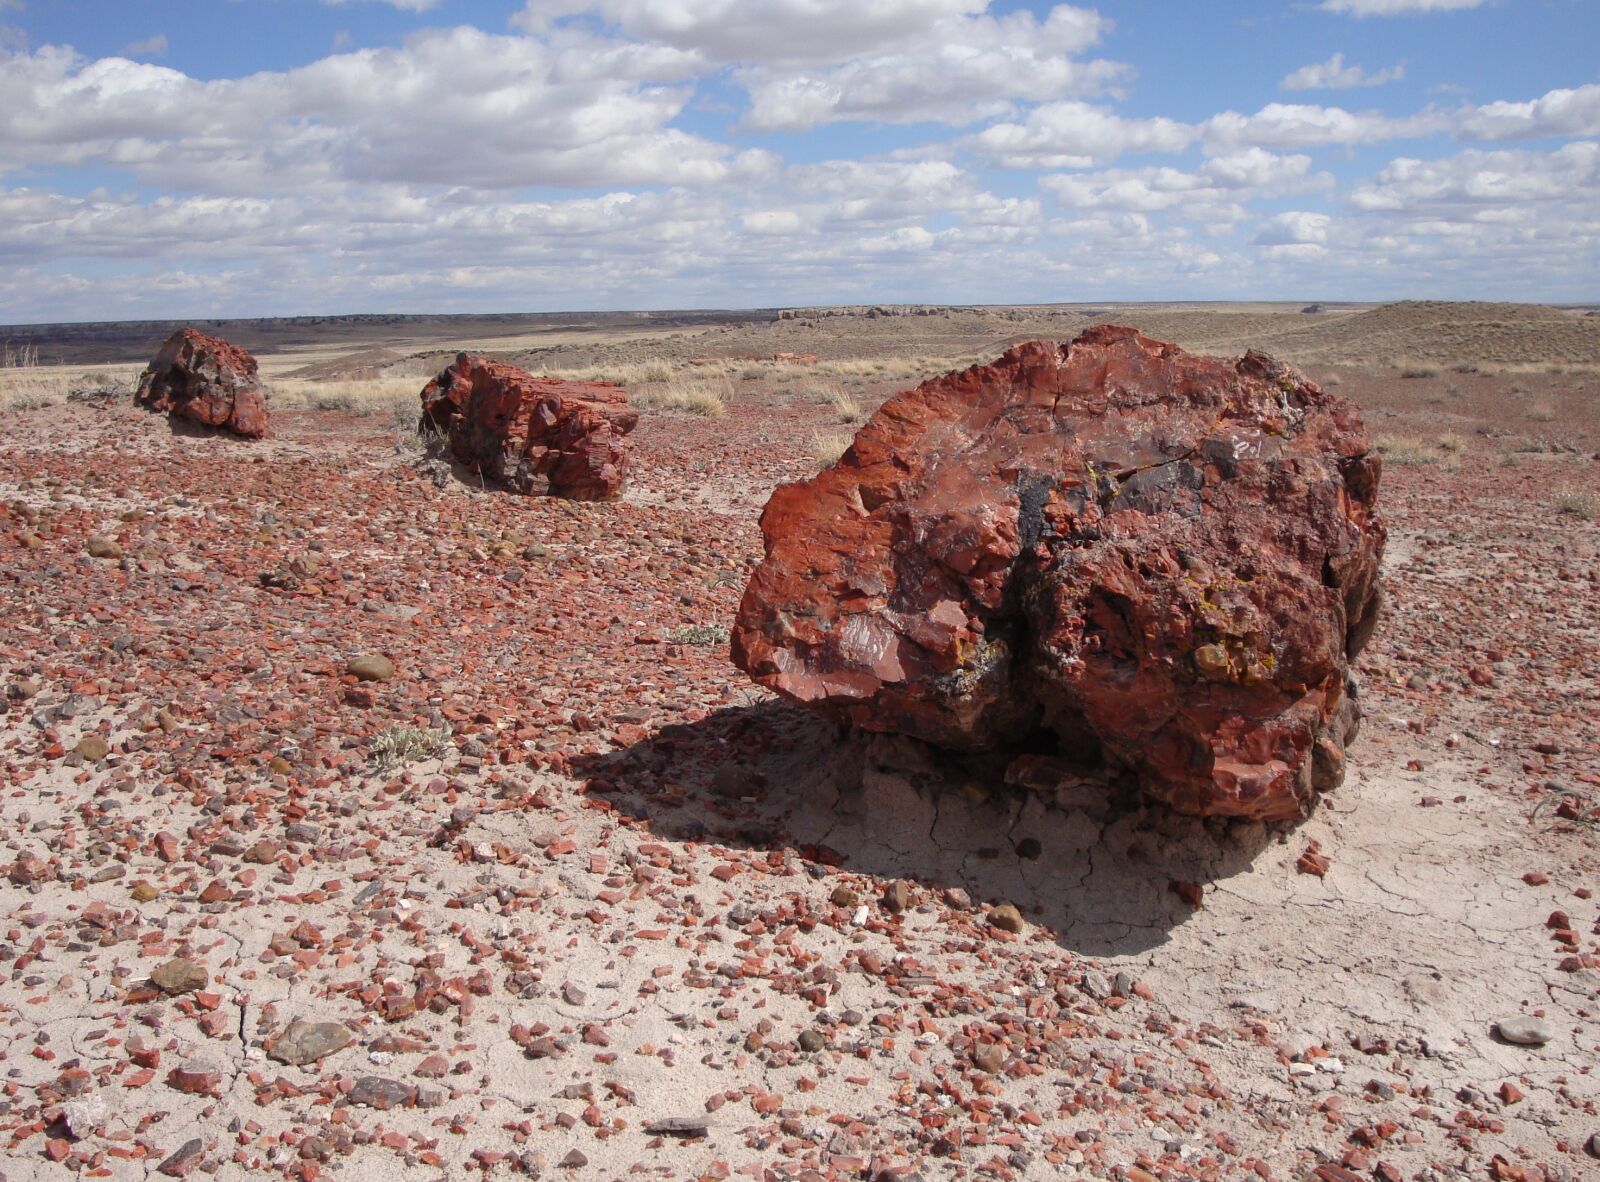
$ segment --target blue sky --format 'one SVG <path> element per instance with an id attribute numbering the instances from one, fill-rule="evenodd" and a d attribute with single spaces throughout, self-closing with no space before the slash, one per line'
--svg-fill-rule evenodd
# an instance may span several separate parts
<path id="1" fill-rule="evenodd" d="M 1137 0 L 1092 5 L 946 0 L 0 0 L 0 320 L 783 305 L 869 301 L 989 303 L 1137 299 L 1600 299 L 1600 5 L 1591 0 L 1316 0 L 1182 4 Z"/>

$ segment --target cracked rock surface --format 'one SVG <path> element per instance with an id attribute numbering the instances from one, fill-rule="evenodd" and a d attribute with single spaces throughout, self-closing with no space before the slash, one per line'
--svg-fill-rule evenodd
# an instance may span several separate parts
<path id="1" fill-rule="evenodd" d="M 626 394 L 614 385 L 536 377 L 516 367 L 463 353 L 421 391 L 423 421 L 433 429 L 448 434 L 452 453 L 471 471 L 521 493 L 541 491 L 574 500 L 601 501 L 620 497 L 628 470 L 628 435 L 638 423 L 638 414 L 629 406 Z"/>
<path id="2" fill-rule="evenodd" d="M 265 396 L 258 379 L 258 362 L 248 351 L 194 329 L 183 329 L 170 336 L 141 376 L 134 400 L 141 406 L 207 427 L 220 428 L 246 438 L 259 438 L 268 432 L 268 415 Z"/>
<path id="3" fill-rule="evenodd" d="M 1368 640 L 1379 609 L 1378 569 L 1386 533 L 1376 507 L 1380 462 L 1355 407 L 1259 352 L 1234 361 L 1194 356 L 1122 326 L 1098 326 L 1065 345 L 1042 341 L 1016 346 L 995 362 L 929 381 L 886 401 L 832 469 L 775 491 L 761 518 L 767 556 L 748 585 L 734 633 L 733 658 L 762 685 L 863 729 L 904 734 L 949 748 L 982 749 L 1052 730 L 1072 752 L 1102 754 L 1137 772 L 1146 789 L 1183 813 L 1279 820 L 1305 815 L 1316 793 L 1337 786 L 1358 715 L 1347 663 Z"/>

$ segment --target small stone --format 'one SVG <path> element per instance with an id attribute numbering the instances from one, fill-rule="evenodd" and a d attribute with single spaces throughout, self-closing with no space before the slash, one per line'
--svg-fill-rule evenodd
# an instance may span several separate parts
<path id="1" fill-rule="evenodd" d="M 69 1101 L 61 1106 L 61 1114 L 63 1122 L 73 1137 L 80 1140 L 90 1135 L 98 1126 L 104 1122 L 108 1114 L 107 1106 L 104 1100 L 97 1095 Z"/>
<path id="2" fill-rule="evenodd" d="M 112 539 L 99 535 L 94 535 L 88 539 L 86 547 L 88 553 L 92 558 L 107 559 L 117 559 L 123 557 L 123 551 L 119 544 Z"/>
<path id="3" fill-rule="evenodd" d="M 172 1070 L 167 1077 L 168 1084 L 176 1090 L 191 1094 L 218 1096 L 221 1090 L 222 1076 L 220 1068 L 207 1060 L 191 1059 Z"/>
<path id="4" fill-rule="evenodd" d="M 881 900 L 883 908 L 893 914 L 898 914 L 907 910 L 912 906 L 913 900 L 912 892 L 909 884 L 902 880 L 896 880 L 887 887 Z"/>
<path id="5" fill-rule="evenodd" d="M 558 1163 L 561 1168 L 570 1169 L 580 1168 L 587 1165 L 589 1158 L 578 1149 L 574 1148 L 567 1153 Z"/>
<path id="6" fill-rule="evenodd" d="M 351 658 L 347 665 L 347 672 L 362 681 L 388 682 L 395 676 L 395 667 L 390 659 L 380 654 L 366 654 Z"/>
<path id="7" fill-rule="evenodd" d="M 998 1073 L 1004 1065 L 1005 1057 L 1003 1050 L 997 1045 L 992 1043 L 979 1043 L 972 1050 L 971 1057 L 974 1064 L 983 1071 L 992 1074 Z"/>
<path id="8" fill-rule="evenodd" d="M 104 759 L 110 754 L 111 748 L 107 741 L 99 735 L 88 735 L 81 739 L 76 745 L 74 749 L 84 760 L 91 762 L 98 762 Z"/>
<path id="9" fill-rule="evenodd" d="M 1088 970 L 1084 975 L 1080 985 L 1083 992 L 1093 999 L 1099 1001 L 1104 1001 L 1113 995 L 1113 988 L 1111 982 L 1100 972 L 1093 970 Z"/>
<path id="10" fill-rule="evenodd" d="M 988 914 L 987 919 L 990 925 L 998 929 L 1014 934 L 1019 934 L 1024 930 L 1025 922 L 1019 910 L 1013 905 L 1009 903 L 1003 903 L 993 908 Z"/>
<path id="11" fill-rule="evenodd" d="M 383 1077 L 367 1076 L 356 1081 L 347 1096 L 349 1104 L 374 1108 L 381 1111 L 404 1106 L 412 1102 L 416 1096 L 416 1089 L 399 1081 Z"/>
<path id="12" fill-rule="evenodd" d="M 970 907 L 972 903 L 971 897 L 967 891 L 959 887 L 950 887 L 945 890 L 944 899 L 947 905 L 955 909 L 965 909 Z"/>
<path id="13" fill-rule="evenodd" d="M 208 983 L 208 973 L 204 965 L 190 958 L 175 957 L 155 967 L 150 974 L 150 981 L 170 996 L 202 989 Z"/>
<path id="14" fill-rule="evenodd" d="M 276 774 L 288 774 L 292 769 L 292 765 L 286 759 L 281 756 L 274 756 L 269 763 L 269 770 Z"/>
<path id="15" fill-rule="evenodd" d="M 801 1032 L 797 1040 L 801 1050 L 808 1053 L 815 1053 L 826 1049 L 828 1045 L 828 1038 L 819 1031 L 811 1028 Z"/>
<path id="16" fill-rule="evenodd" d="M 290 1022 L 281 1034 L 268 1045 L 267 1052 L 270 1057 L 286 1064 L 300 1066 L 315 1062 L 344 1048 L 354 1041 L 353 1035 L 343 1024 L 332 1022 L 309 1023 L 297 1018 Z"/>
<path id="17" fill-rule="evenodd" d="M 848 886 L 842 884 L 835 887 L 830 896 L 830 900 L 835 906 L 852 909 L 858 905 L 859 899 L 857 892 Z"/>
<path id="18" fill-rule="evenodd" d="M 1553 1032 L 1547 1023 L 1537 1018 L 1521 1016 L 1501 1020 L 1495 1023 L 1494 1032 L 1504 1041 L 1515 1045 L 1530 1046 L 1542 1046 L 1552 1038 Z"/>
<path id="19" fill-rule="evenodd" d="M 187 1176 L 200 1162 L 204 1144 L 200 1138 L 192 1138 L 166 1158 L 156 1167 L 158 1172 L 166 1176 L 181 1178 Z"/>
<path id="20" fill-rule="evenodd" d="M 574 983 L 568 982 L 562 986 L 562 998 L 569 1006 L 583 1006 L 587 1000 L 587 994 Z"/>
<path id="21" fill-rule="evenodd" d="M 24 886 L 51 880 L 57 875 L 55 869 L 41 857 L 31 852 L 24 852 L 7 868 L 7 877 L 13 885 Z"/>
<path id="22" fill-rule="evenodd" d="M 707 1134 L 710 1125 L 706 1119 L 692 1116 L 675 1116 L 660 1119 L 644 1125 L 644 1132 L 653 1135 L 667 1135 L 683 1137 L 701 1137 Z"/>
<path id="23" fill-rule="evenodd" d="M 136 902 L 150 902 L 159 897 L 159 891 L 151 884 L 143 879 L 133 883 L 130 889 L 130 895 Z"/>
<path id="24" fill-rule="evenodd" d="M 7 685 L 7 696 L 14 700 L 27 700 L 37 695 L 41 689 L 40 683 L 32 679 L 24 678 Z"/>

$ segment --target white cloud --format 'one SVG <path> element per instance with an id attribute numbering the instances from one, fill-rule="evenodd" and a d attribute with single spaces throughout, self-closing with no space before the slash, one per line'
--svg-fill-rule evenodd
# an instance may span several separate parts
<path id="1" fill-rule="evenodd" d="M 923 40 L 941 23 L 986 12 L 990 0 L 530 0 L 512 24 L 534 34 L 547 32 L 558 18 L 591 11 L 635 39 L 674 46 L 718 62 L 807 63 L 836 62 L 889 50 L 911 38 Z"/>
<path id="2" fill-rule="evenodd" d="M 995 15 L 988 0 L 534 0 L 512 21 L 516 27 L 544 35 L 579 13 L 595 13 L 622 36 L 677 48 L 709 64 L 735 64 L 735 79 L 751 96 L 743 125 L 756 131 L 803 130 L 834 121 L 914 122 L 931 121 L 960 125 L 1013 112 L 1014 104 L 1103 93 L 1130 74 L 1126 66 L 1105 60 L 1074 60 L 1100 40 L 1111 23 L 1091 9 L 1058 3 L 1041 18 L 1026 9 Z"/>
<path id="3" fill-rule="evenodd" d="M 1468 10 L 1481 6 L 1486 0 L 1324 0 L 1320 7 L 1325 11 L 1358 17 L 1407 15 L 1440 11 Z"/>
<path id="4" fill-rule="evenodd" d="M 1378 86 L 1402 79 L 1405 73 L 1404 64 L 1369 72 L 1357 65 L 1345 66 L 1343 54 L 1336 52 L 1325 62 L 1303 66 L 1287 75 L 1280 84 L 1284 89 L 1299 91 L 1314 89 L 1345 89 Z"/>
<path id="5" fill-rule="evenodd" d="M 1302 211 L 1288 211 L 1273 216 L 1266 221 L 1254 240 L 1256 244 L 1266 246 L 1309 245 L 1323 245 L 1327 240 L 1331 217 L 1325 213 Z"/>
<path id="6" fill-rule="evenodd" d="M 1193 126 L 1162 117 L 1143 119 L 1125 118 L 1101 106 L 1071 101 L 1041 105 L 1031 110 L 1023 121 L 998 123 L 967 139 L 965 144 L 1000 167 L 1023 169 L 1090 168 L 1127 154 L 1179 151 L 1193 142 L 1198 132 Z"/>
<path id="7" fill-rule="evenodd" d="M 163 56 L 167 53 L 169 45 L 167 36 L 163 33 L 158 33 L 149 37 L 129 43 L 119 51 L 121 56 L 130 57 Z"/>
<path id="8" fill-rule="evenodd" d="M 181 189 L 252 193 L 351 182 L 398 181 L 508 188 L 532 185 L 711 184 L 767 167 L 762 153 L 744 153 L 668 126 L 688 101 L 693 65 L 679 50 L 617 43 L 572 32 L 547 40 L 490 35 L 468 28 L 419 32 L 399 48 L 336 54 L 299 69 L 204 82 L 171 69 L 113 57 L 90 62 L 56 46 L 9 58 L 0 72 L 0 172 L 30 165 L 68 165 L 96 159 L 123 166 L 142 179 Z"/>
<path id="9" fill-rule="evenodd" d="M 1524 102 L 1494 102 L 1475 108 L 1461 120 L 1458 133 L 1464 138 L 1486 141 L 1494 141 L 1562 136 L 1600 136 L 1600 84 L 1590 84 L 1573 89 L 1555 89 L 1536 99 Z"/>
<path id="10" fill-rule="evenodd" d="M 1332 176 L 1311 173 L 1311 158 L 1305 155 L 1281 156 L 1256 148 L 1207 159 L 1200 168 L 1192 172 L 1170 167 L 1106 170 L 1098 172 L 1053 175 L 1042 178 L 1039 185 L 1054 196 L 1062 207 L 1073 210 L 1120 210 L 1147 213 L 1170 211 L 1174 217 L 1215 226 L 1231 225 L 1247 215 L 1243 203 L 1332 187 Z"/>
<path id="11" fill-rule="evenodd" d="M 1577 141 L 1550 152 L 1468 150 L 1443 160 L 1395 159 L 1371 181 L 1354 187 L 1348 201 L 1357 211 L 1424 212 L 1431 218 L 1447 218 L 1465 214 L 1478 218 L 1485 207 L 1515 207 L 1529 203 L 1592 202 L 1594 193 L 1600 192 L 1600 141 Z"/>
<path id="12" fill-rule="evenodd" d="M 1317 147 L 1335 144 L 1350 145 L 1433 135 L 1451 129 L 1452 117 L 1442 112 L 1426 111 L 1410 116 L 1392 117 L 1377 111 L 1351 112 L 1335 106 L 1270 103 L 1251 116 L 1229 111 L 1213 116 L 1202 125 L 1206 142 L 1221 147 L 1254 146 L 1278 149 Z"/>
<path id="13" fill-rule="evenodd" d="M 323 4 L 331 6 L 340 6 L 355 2 L 368 2 L 383 3 L 400 10 L 421 13 L 432 9 L 438 6 L 440 0 L 322 0 Z"/>

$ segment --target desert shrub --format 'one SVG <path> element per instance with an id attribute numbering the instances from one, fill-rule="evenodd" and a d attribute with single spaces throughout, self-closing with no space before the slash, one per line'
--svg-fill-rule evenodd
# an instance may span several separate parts
<path id="1" fill-rule="evenodd" d="M 1436 367 L 1427 365 L 1406 365 L 1401 368 L 1400 375 L 1401 379 L 1425 379 L 1437 377 L 1441 371 Z"/>
<path id="2" fill-rule="evenodd" d="M 840 389 L 833 392 L 830 399 L 836 419 L 842 424 L 853 424 L 859 422 L 863 416 L 862 407 L 845 391 Z"/>
<path id="3" fill-rule="evenodd" d="M 1529 405 L 1524 413 L 1526 419 L 1536 422 L 1551 422 L 1557 418 L 1556 410 L 1548 401 L 1540 400 Z"/>
<path id="4" fill-rule="evenodd" d="M 728 643 L 730 639 L 730 631 L 726 626 L 718 624 L 699 624 L 676 627 L 669 631 L 666 638 L 669 643 L 696 646 L 718 646 Z"/>
<path id="5" fill-rule="evenodd" d="M 1438 463 L 1438 457 L 1423 440 L 1409 436 L 1391 436 L 1379 439 L 1378 450 L 1388 463 L 1398 465 L 1413 465 Z"/>
<path id="6" fill-rule="evenodd" d="M 380 770 L 437 757 L 443 753 L 452 735 L 448 727 L 436 729 L 397 725 L 384 728 L 373 739 L 370 750 L 373 761 Z"/>
<path id="7" fill-rule="evenodd" d="M 1462 451 L 1465 446 L 1465 440 L 1459 435 L 1452 433 L 1447 433 L 1438 437 L 1435 441 L 1436 447 L 1445 452 L 1454 453 Z"/>
<path id="8" fill-rule="evenodd" d="M 1567 489 L 1558 493 L 1556 499 L 1556 508 L 1561 514 L 1573 516 L 1585 521 L 1594 521 L 1597 511 L 1597 498 L 1591 493 L 1583 490 Z"/>

